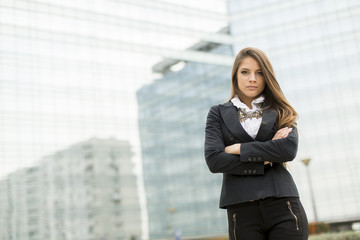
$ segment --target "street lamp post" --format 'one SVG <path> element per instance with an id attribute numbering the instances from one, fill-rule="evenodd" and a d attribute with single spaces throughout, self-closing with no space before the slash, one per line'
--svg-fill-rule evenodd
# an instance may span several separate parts
<path id="1" fill-rule="evenodd" d="M 311 160 L 312 159 L 309 158 L 301 160 L 304 164 L 306 167 L 307 177 L 310 190 L 310 193 L 313 210 L 315 223 L 316 222 L 318 222 L 318 218 L 317 214 L 315 201 L 314 194 L 313 190 L 311 177 L 309 168 L 309 164 Z"/>

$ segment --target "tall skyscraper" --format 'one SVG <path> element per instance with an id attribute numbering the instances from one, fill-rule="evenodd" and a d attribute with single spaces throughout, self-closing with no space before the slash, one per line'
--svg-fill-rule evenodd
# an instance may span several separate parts
<path id="1" fill-rule="evenodd" d="M 235 56 L 240 49 L 249 46 L 257 47 L 265 51 L 271 60 L 278 80 L 287 98 L 300 115 L 298 126 L 301 133 L 298 155 L 290 165 L 290 171 L 296 182 L 310 222 L 315 220 L 346 225 L 350 227 L 352 222 L 360 221 L 360 206 L 358 202 L 360 198 L 360 149 L 357 143 L 357 137 L 360 133 L 358 125 L 360 118 L 359 76 L 360 72 L 359 10 L 360 5 L 355 1 L 272 1 L 266 2 L 259 0 L 248 2 L 236 0 L 229 0 L 229 34 L 233 37 L 234 43 L 233 48 L 221 46 L 209 51 Z M 230 68 L 197 63 L 186 63 L 184 68 L 176 72 L 165 71 L 178 61 L 172 60 L 167 68 L 163 68 L 164 77 L 138 90 L 140 136 L 142 147 L 145 185 L 148 205 L 150 228 L 150 238 L 154 239 L 167 237 L 178 228 L 182 230 L 184 236 L 199 235 L 226 235 L 226 225 L 225 212 L 216 212 L 221 180 L 208 173 L 203 158 L 203 134 L 206 114 L 210 106 L 222 102 L 227 99 L 230 88 Z M 311 158 L 311 162 L 308 166 L 312 181 L 308 179 L 305 165 L 300 161 Z M 313 202 L 311 198 L 310 184 L 314 190 Z M 164 62 L 155 67 L 166 66 Z M 314 210 L 318 213 L 316 220 Z"/>
<path id="2" fill-rule="evenodd" d="M 225 100 L 228 96 L 230 86 L 229 73 L 231 68 L 213 65 L 189 62 L 185 64 L 184 68 L 178 71 L 171 71 L 168 67 L 177 63 L 169 60 L 160 63 L 153 68 L 164 74 L 163 78 L 156 80 L 152 83 L 141 88 L 137 93 L 139 108 L 139 122 L 142 150 L 143 168 L 149 223 L 149 229 L 150 239 L 170 238 L 174 236 L 175 231 L 180 232 L 183 237 L 212 235 L 210 236 L 222 235 L 226 231 L 225 212 L 218 209 L 218 200 L 221 183 L 221 176 L 211 175 L 207 169 L 203 155 L 203 145 L 205 121 L 207 112 L 211 105 Z M 215 44 L 199 43 L 192 49 L 227 55 L 232 55 L 232 50 L 230 46 L 219 46 Z"/>
<path id="3" fill-rule="evenodd" d="M 131 154 L 129 142 L 110 139 L 105 140 L 94 138 L 47 156 L 36 166 L 19 170 L 0 182 L 0 186 L 3 193 L 0 202 L 1 215 L 1 219 L 5 219 L 5 224 L 0 227 L 4 239 L 24 240 L 31 239 L 46 239 L 53 240 L 64 239 L 68 240 L 87 239 L 109 239 L 126 240 L 139 238 L 142 234 L 141 219 L 137 181 L 131 161 Z"/>
<path id="4" fill-rule="evenodd" d="M 230 30 L 231 35 L 236 36 L 238 40 L 234 47 L 235 52 L 246 46 L 258 47 L 266 52 L 272 62 L 278 80 L 286 96 L 300 115 L 298 126 L 301 133 L 297 158 L 292 165 L 291 169 L 299 188 L 310 222 L 315 219 L 305 167 L 300 160 L 311 158 L 309 166 L 314 194 L 315 205 L 319 221 L 336 222 L 356 220 L 360 220 L 360 149 L 357 142 L 357 137 L 360 133 L 359 123 L 360 119 L 360 24 L 360 6 L 358 1 L 323 1 L 319 0 L 311 1 L 266 1 L 256 0 L 249 2 L 234 0 L 229 0 Z"/>

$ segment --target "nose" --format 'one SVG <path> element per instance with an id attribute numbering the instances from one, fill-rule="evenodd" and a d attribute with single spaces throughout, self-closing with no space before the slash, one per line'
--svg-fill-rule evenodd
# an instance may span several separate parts
<path id="1" fill-rule="evenodd" d="M 255 73 L 251 73 L 249 79 L 251 81 L 256 81 Z"/>

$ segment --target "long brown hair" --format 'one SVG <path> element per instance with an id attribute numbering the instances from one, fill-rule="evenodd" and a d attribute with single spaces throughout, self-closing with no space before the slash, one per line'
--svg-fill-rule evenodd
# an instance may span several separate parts
<path id="1" fill-rule="evenodd" d="M 231 95 L 230 99 L 237 95 L 242 101 L 242 94 L 238 87 L 237 75 L 239 67 L 244 59 L 247 57 L 251 57 L 258 62 L 263 73 L 265 81 L 265 88 L 263 92 L 262 92 L 269 107 L 274 107 L 278 114 L 278 128 L 294 126 L 296 119 L 297 121 L 298 115 L 295 110 L 290 104 L 285 97 L 276 78 L 270 61 L 264 52 L 256 48 L 248 47 L 241 50 L 237 55 L 234 62 L 232 70 L 231 81 Z"/>

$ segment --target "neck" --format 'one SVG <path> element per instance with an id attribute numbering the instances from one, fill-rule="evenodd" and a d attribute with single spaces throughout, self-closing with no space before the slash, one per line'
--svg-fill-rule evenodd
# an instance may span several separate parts
<path id="1" fill-rule="evenodd" d="M 251 98 L 245 97 L 241 99 L 240 100 L 248 107 L 250 108 L 248 109 L 252 109 L 252 101 L 256 98 Z"/>

